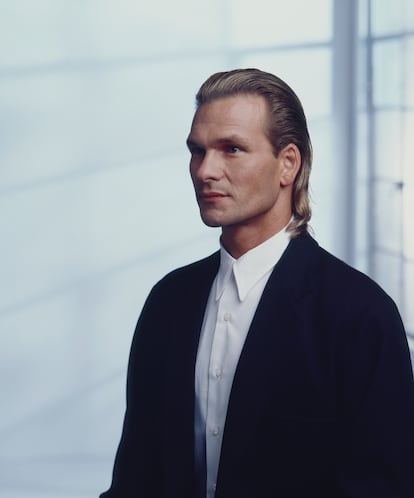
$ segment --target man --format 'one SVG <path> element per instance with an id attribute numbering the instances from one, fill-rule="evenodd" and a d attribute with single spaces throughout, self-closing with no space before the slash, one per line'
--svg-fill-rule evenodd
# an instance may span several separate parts
<path id="1" fill-rule="evenodd" d="M 197 95 L 197 108 L 187 142 L 191 155 L 190 170 L 202 219 L 207 225 L 222 227 L 220 252 L 169 274 L 153 288 L 139 319 L 132 346 L 128 373 L 127 404 L 123 433 L 116 458 L 112 485 L 102 498 L 392 498 L 414 498 L 414 384 L 405 333 L 395 304 L 373 281 L 324 251 L 308 233 L 310 214 L 308 187 L 311 164 L 311 146 L 302 106 L 293 91 L 277 77 L 259 70 L 247 69 L 214 74 L 202 86 Z"/>

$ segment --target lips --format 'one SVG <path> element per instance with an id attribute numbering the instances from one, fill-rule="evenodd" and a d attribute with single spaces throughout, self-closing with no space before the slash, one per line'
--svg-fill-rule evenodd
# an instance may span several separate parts
<path id="1" fill-rule="evenodd" d="M 208 192 L 201 192 L 198 194 L 198 198 L 200 201 L 209 202 L 213 202 L 221 199 L 227 197 L 227 195 L 220 192 L 210 191 Z"/>

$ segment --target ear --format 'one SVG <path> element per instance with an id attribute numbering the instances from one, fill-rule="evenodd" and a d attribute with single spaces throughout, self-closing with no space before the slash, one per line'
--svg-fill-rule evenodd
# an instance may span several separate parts
<path id="1" fill-rule="evenodd" d="M 280 178 L 280 184 L 285 187 L 291 185 L 294 181 L 299 170 L 301 165 L 301 156 L 300 152 L 298 148 L 295 144 L 291 143 L 281 150 L 277 158 L 280 160 L 281 171 Z"/>

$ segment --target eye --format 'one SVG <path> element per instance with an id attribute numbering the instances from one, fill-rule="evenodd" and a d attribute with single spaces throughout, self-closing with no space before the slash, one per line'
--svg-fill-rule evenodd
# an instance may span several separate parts
<path id="1" fill-rule="evenodd" d="M 237 146 L 230 145 L 226 147 L 226 151 L 231 154 L 235 154 L 241 152 L 241 148 Z"/>

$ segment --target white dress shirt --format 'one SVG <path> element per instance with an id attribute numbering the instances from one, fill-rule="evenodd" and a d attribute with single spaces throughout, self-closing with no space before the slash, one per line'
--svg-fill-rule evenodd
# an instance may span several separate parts
<path id="1" fill-rule="evenodd" d="M 252 320 L 265 286 L 273 269 L 288 245 L 290 237 L 285 228 L 260 245 L 249 251 L 236 260 L 222 247 L 220 253 L 220 268 L 211 288 L 202 326 L 195 370 L 195 452 L 196 468 L 200 476 L 206 470 L 206 498 L 214 498 L 226 413 L 235 372 L 244 343 Z"/>

